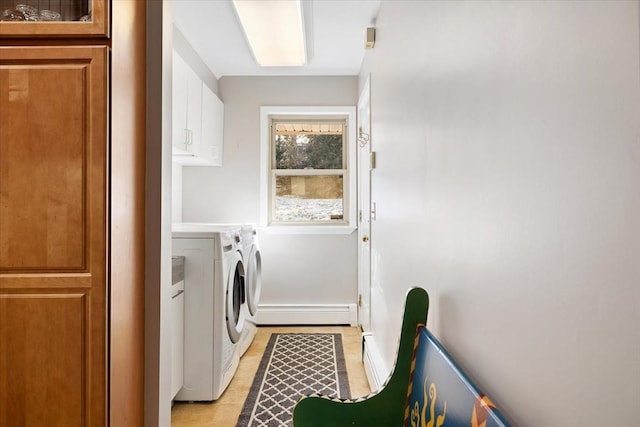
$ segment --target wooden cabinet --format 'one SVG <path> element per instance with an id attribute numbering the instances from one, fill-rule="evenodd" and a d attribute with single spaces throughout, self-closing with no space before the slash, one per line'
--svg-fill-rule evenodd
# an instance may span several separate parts
<path id="1" fill-rule="evenodd" d="M 0 0 L 0 37 L 12 37 L 16 38 L 33 37 L 61 38 L 78 37 L 108 37 L 108 30 L 109 2 L 105 0 Z M 53 14 L 58 21 L 47 21 L 43 19 L 51 19 Z"/>
<path id="2" fill-rule="evenodd" d="M 108 2 L 103 0 L 0 0 L 0 17 L 8 17 L 5 11 L 23 4 L 40 12 L 57 8 L 71 16 L 83 12 L 83 6 L 92 12 L 91 22 L 0 21 L 0 426 L 105 426 L 107 418 L 107 385 L 108 299 L 107 278 L 108 246 L 108 170 L 107 118 L 108 104 Z"/>
<path id="3" fill-rule="evenodd" d="M 103 46 L 0 46 L 0 196 L 0 356 L 0 426 L 95 426 L 104 425 L 106 393 L 106 345 L 107 291 L 106 287 L 107 173 L 106 115 L 107 105 L 107 48 Z"/>
<path id="4" fill-rule="evenodd" d="M 58 10 L 64 22 L 0 21 L 0 427 L 98 426 L 140 426 L 144 425 L 145 317 L 145 188 L 155 181 L 145 181 L 145 170 L 155 167 L 146 163 L 147 64 L 147 20 L 158 23 L 155 17 L 149 18 L 147 2 L 96 0 L 0 0 L 0 20 L 6 11 L 23 4 L 38 10 Z M 76 21 L 88 12 L 92 17 L 87 21 Z"/>
<path id="5" fill-rule="evenodd" d="M 176 162 L 186 165 L 222 166 L 222 141 L 224 106 L 215 94 L 199 77 L 195 72 L 178 53 L 173 51 L 172 105 L 172 123 L 173 157 Z"/>

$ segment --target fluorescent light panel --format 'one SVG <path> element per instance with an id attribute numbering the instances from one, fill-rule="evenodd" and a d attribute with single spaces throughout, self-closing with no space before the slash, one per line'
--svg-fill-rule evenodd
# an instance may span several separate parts
<path id="1" fill-rule="evenodd" d="M 306 64 L 305 36 L 301 0 L 232 0 L 256 62 L 262 66 L 300 66 Z"/>

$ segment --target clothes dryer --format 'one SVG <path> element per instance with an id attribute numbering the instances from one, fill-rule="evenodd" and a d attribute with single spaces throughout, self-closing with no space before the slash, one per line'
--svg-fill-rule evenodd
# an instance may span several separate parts
<path id="1" fill-rule="evenodd" d="M 244 303 L 241 308 L 243 315 L 244 327 L 238 344 L 241 357 L 245 353 L 250 346 L 257 332 L 257 314 L 261 291 L 261 253 L 258 244 L 257 229 L 254 224 L 247 223 L 243 224 L 205 223 L 180 223 L 181 230 L 196 230 L 205 228 L 210 229 L 227 229 L 235 231 L 240 230 L 240 244 L 245 271 L 245 296 Z"/>
<path id="2" fill-rule="evenodd" d="M 184 346 L 184 383 L 174 400 L 191 401 L 210 401 L 218 399 L 231 381 L 237 369 L 240 357 L 239 342 L 244 329 L 245 271 L 242 255 L 241 238 L 241 229 L 237 227 L 214 226 L 205 224 L 174 224 L 172 236 L 173 256 L 185 256 L 185 293 Z"/>
<path id="3" fill-rule="evenodd" d="M 252 224 L 245 224 L 241 226 L 243 253 L 243 259 L 245 266 L 245 285 L 246 301 L 242 308 L 244 312 L 244 325 L 239 344 L 240 354 L 243 355 L 250 346 L 257 332 L 257 314 L 261 291 L 261 270 L 262 264 L 261 253 L 258 245 L 257 232 L 256 227 Z"/>

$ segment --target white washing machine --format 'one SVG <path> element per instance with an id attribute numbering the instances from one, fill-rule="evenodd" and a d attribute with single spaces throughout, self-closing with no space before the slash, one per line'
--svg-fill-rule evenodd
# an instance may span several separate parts
<path id="1" fill-rule="evenodd" d="M 240 355 L 242 356 L 252 343 L 257 331 L 257 313 L 261 291 L 261 255 L 258 243 L 256 226 L 253 224 L 231 224 L 209 223 L 180 223 L 181 229 L 186 230 L 200 229 L 204 227 L 208 227 L 214 229 L 230 229 L 235 230 L 240 229 L 242 253 L 245 272 L 245 304 L 242 305 L 244 326 L 239 343 Z"/>
<path id="2" fill-rule="evenodd" d="M 261 291 L 261 255 L 258 243 L 256 229 L 253 224 L 246 224 L 241 226 L 242 234 L 243 258 L 246 272 L 245 281 L 246 302 L 242 307 L 244 311 L 244 328 L 239 342 L 240 354 L 243 355 L 252 343 L 257 331 L 257 315 L 258 307 Z"/>
<path id="3" fill-rule="evenodd" d="M 173 224 L 172 252 L 173 256 L 185 256 L 184 355 L 184 384 L 174 399 L 181 401 L 211 401 L 219 398 L 230 382 L 236 372 L 240 356 L 239 343 L 244 327 L 244 311 L 242 307 L 245 300 L 245 270 L 242 258 L 241 231 L 240 227 L 214 226 L 207 224 Z"/>

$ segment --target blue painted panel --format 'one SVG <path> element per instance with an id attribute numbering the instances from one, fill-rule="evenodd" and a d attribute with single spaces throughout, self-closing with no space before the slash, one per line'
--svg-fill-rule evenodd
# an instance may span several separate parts
<path id="1" fill-rule="evenodd" d="M 506 427 L 510 426 L 488 398 L 477 389 L 455 363 L 443 347 L 425 327 L 421 327 L 418 333 L 418 344 L 415 353 L 415 369 L 412 376 L 409 395 L 409 406 L 405 426 L 410 427 Z"/>

